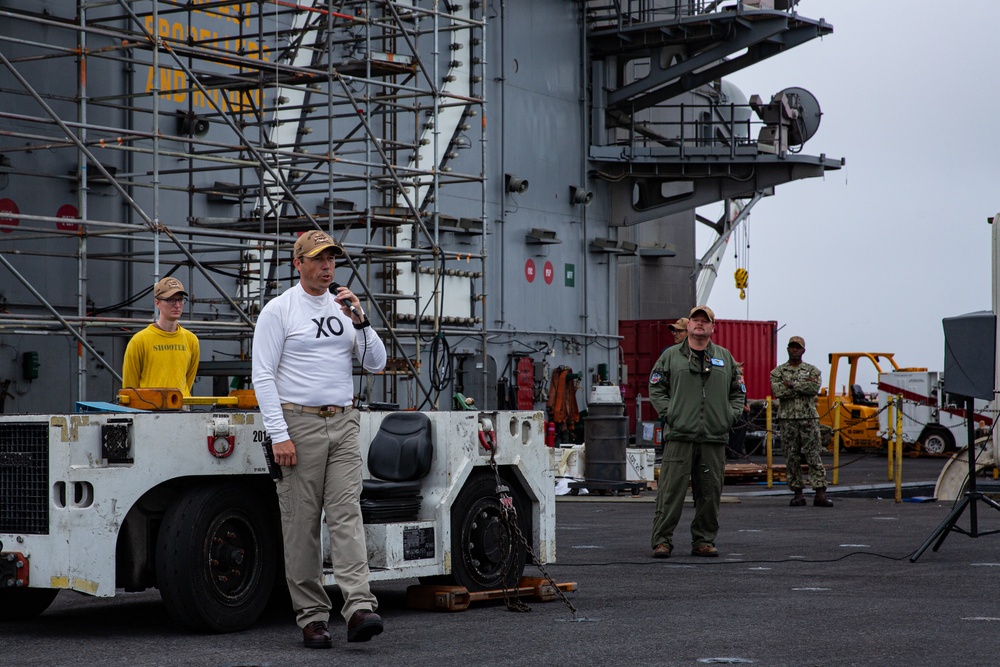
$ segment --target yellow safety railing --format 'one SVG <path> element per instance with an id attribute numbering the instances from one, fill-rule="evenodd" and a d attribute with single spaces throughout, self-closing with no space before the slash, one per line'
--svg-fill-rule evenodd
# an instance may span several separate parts
<path id="1" fill-rule="evenodd" d="M 840 432 L 841 404 L 839 400 L 835 400 L 833 407 L 834 413 L 833 448 L 833 462 L 832 485 L 837 485 L 839 482 L 839 464 L 840 442 Z"/>
<path id="2" fill-rule="evenodd" d="M 903 397 L 899 395 L 888 398 L 887 413 L 887 438 L 888 480 L 895 482 L 895 502 L 902 502 L 902 461 L 903 439 L 902 433 L 903 413 L 902 409 Z M 832 437 L 833 459 L 832 485 L 839 484 L 840 453 L 841 437 L 841 401 L 834 401 L 832 408 L 834 424 Z M 766 399 L 766 455 L 767 489 L 773 488 L 773 399 L 769 395 Z"/>
<path id="3" fill-rule="evenodd" d="M 773 485 L 772 450 L 773 442 L 772 400 L 771 396 L 767 396 L 766 401 L 766 459 L 767 481 L 767 488 L 771 489 Z"/>
<path id="4" fill-rule="evenodd" d="M 886 438 L 887 444 L 887 479 L 892 482 L 894 478 L 894 440 L 893 436 L 895 428 L 894 409 L 895 411 L 895 401 L 894 397 L 887 397 L 887 434 Z"/>
<path id="5" fill-rule="evenodd" d="M 894 498 L 896 503 L 902 502 L 902 461 L 903 439 L 902 433 L 903 415 L 903 399 L 902 395 L 887 397 L 887 431 L 886 435 L 888 480 L 894 482 Z"/>
<path id="6" fill-rule="evenodd" d="M 902 395 L 895 396 L 896 403 L 895 442 L 896 446 L 895 459 L 895 502 L 898 503 L 902 502 L 902 493 L 901 489 L 902 477 L 902 454 L 903 440 L 902 436 L 903 422 L 903 399 Z"/>

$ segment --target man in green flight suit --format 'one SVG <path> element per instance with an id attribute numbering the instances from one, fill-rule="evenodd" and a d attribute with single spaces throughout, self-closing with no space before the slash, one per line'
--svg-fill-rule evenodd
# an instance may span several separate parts
<path id="1" fill-rule="evenodd" d="M 687 325 L 688 339 L 663 351 L 653 368 L 649 380 L 649 399 L 664 423 L 664 451 L 660 471 L 652 538 L 653 558 L 669 558 L 673 549 L 672 534 L 679 521 L 690 479 L 693 488 L 695 515 L 691 523 L 692 555 L 707 557 L 719 556 L 715 544 L 725 465 L 725 450 L 731 428 L 744 408 L 745 389 L 739 378 L 734 360 L 728 350 L 711 342 L 715 320 L 713 310 L 703 305 L 692 308 Z"/>
<path id="2" fill-rule="evenodd" d="M 803 489 L 801 466 L 804 458 L 809 468 L 809 484 L 815 490 L 814 505 L 820 507 L 832 507 L 833 503 L 826 495 L 825 469 L 820 456 L 820 432 L 816 398 L 821 385 L 821 373 L 818 368 L 801 360 L 805 351 L 804 339 L 794 335 L 789 341 L 787 349 L 789 361 L 771 370 L 770 377 L 773 398 L 778 399 L 776 414 L 780 430 L 782 449 L 786 462 L 788 488 L 795 494 L 790 503 L 793 507 L 806 505 Z"/>

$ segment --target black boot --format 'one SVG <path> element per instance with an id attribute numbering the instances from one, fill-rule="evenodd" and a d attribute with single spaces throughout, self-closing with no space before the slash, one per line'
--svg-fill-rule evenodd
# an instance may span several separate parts
<path id="1" fill-rule="evenodd" d="M 789 505 L 793 507 L 805 506 L 807 503 L 805 498 L 801 489 L 794 489 L 794 498 L 790 501 Z"/>
<path id="2" fill-rule="evenodd" d="M 814 506 L 819 507 L 832 507 L 833 503 L 826 495 L 826 487 L 822 487 L 815 489 Z"/>

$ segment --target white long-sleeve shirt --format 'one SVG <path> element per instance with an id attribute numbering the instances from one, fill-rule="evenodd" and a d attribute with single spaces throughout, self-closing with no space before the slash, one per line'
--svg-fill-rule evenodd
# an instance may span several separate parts
<path id="1" fill-rule="evenodd" d="M 290 439 L 280 404 L 291 403 L 306 406 L 350 406 L 353 400 L 354 392 L 352 351 L 368 372 L 379 372 L 385 367 L 386 348 L 371 326 L 357 331 L 350 318 L 342 313 L 332 294 L 312 296 L 297 284 L 265 305 L 257 321 L 252 346 L 252 380 L 267 432 L 275 443 Z"/>

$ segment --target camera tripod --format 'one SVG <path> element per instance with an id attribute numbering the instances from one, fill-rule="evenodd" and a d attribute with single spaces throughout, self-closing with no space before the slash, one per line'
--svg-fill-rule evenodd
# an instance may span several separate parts
<path id="1" fill-rule="evenodd" d="M 1000 512 L 1000 504 L 977 490 L 976 473 L 976 459 L 974 415 L 974 398 L 965 397 L 968 446 L 967 450 L 968 466 L 968 485 L 962 501 L 955 506 L 944 520 L 910 558 L 910 562 L 915 562 L 936 538 L 932 551 L 937 552 L 952 530 L 975 538 L 1000 532 L 1000 530 L 979 531 L 978 524 L 977 502 L 981 502 Z M 958 520 L 966 509 L 969 509 L 970 527 L 968 531 L 956 524 Z"/>

